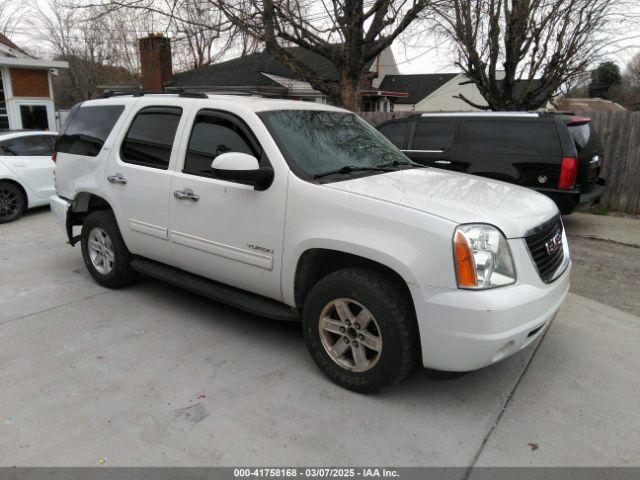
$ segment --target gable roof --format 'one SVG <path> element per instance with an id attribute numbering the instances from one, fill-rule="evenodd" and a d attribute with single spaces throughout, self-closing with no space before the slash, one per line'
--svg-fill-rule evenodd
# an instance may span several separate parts
<path id="1" fill-rule="evenodd" d="M 0 43 L 23 54 L 28 55 L 28 54 L 2 33 L 0 33 Z"/>
<path id="2" fill-rule="evenodd" d="M 404 104 L 416 104 L 449 81 L 459 75 L 458 73 L 444 73 L 440 74 L 430 74 L 386 75 L 379 86 L 380 90 L 387 90 L 404 92 L 409 93 L 407 97 L 398 99 L 395 103 Z"/>
<path id="3" fill-rule="evenodd" d="M 195 69 L 175 74 L 170 85 L 183 87 L 192 86 L 213 86 L 220 87 L 249 86 L 282 87 L 279 83 L 262 74 L 265 73 L 290 78 L 298 78 L 293 71 L 266 51 L 262 51 L 247 55 L 223 62 L 205 66 Z M 291 53 L 300 59 L 316 73 L 322 80 L 339 81 L 339 75 L 334 65 L 325 58 L 311 51 L 296 47 L 290 49 Z"/>

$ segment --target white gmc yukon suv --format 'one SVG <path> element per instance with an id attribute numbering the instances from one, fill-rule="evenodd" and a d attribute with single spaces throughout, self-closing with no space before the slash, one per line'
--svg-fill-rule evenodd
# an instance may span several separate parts
<path id="1" fill-rule="evenodd" d="M 80 241 L 85 265 L 98 283 L 114 289 L 133 282 L 140 272 L 265 317 L 302 321 L 305 341 L 316 364 L 334 382 L 359 392 L 371 392 L 403 379 L 417 363 L 436 370 L 467 371 L 490 365 L 523 349 L 545 331 L 569 289 L 570 261 L 566 238 L 556 205 L 545 196 L 507 183 L 416 165 L 366 122 L 352 113 L 325 105 L 249 97 L 186 93 L 169 95 L 114 96 L 85 102 L 74 108 L 56 146 L 56 192 L 50 203 L 72 245 Z"/>

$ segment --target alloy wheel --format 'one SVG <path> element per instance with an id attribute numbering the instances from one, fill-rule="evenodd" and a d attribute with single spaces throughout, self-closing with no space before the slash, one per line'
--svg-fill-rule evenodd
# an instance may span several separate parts
<path id="1" fill-rule="evenodd" d="M 13 189 L 6 187 L 0 186 L 0 218 L 4 219 L 8 219 L 14 217 L 19 213 L 21 206 L 21 199 L 18 193 Z"/>
<path id="2" fill-rule="evenodd" d="M 323 309 L 320 315 L 319 328 L 320 336 L 323 347 L 331 359 L 341 367 L 353 372 L 365 372 L 374 367 L 380 358 L 382 351 L 382 335 L 378 324 L 372 313 L 362 304 L 354 300 L 346 298 L 339 298 L 331 301 Z"/>
<path id="3" fill-rule="evenodd" d="M 104 229 L 95 226 L 90 232 L 88 236 L 87 245 L 91 262 L 95 269 L 102 275 L 108 275 L 113 269 L 115 261 L 115 256 L 113 246 L 111 239 Z"/>

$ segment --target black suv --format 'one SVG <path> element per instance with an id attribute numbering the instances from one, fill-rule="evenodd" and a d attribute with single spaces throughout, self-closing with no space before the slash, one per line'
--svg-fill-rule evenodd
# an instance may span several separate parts
<path id="1" fill-rule="evenodd" d="M 426 113 L 384 122 L 377 126 L 379 130 L 414 161 L 425 165 L 483 176 L 529 187 L 552 198 L 563 214 L 568 214 L 578 207 L 584 209 L 597 202 L 604 192 L 604 180 L 599 177 L 603 155 L 599 137 L 592 127 L 589 119 L 568 114 L 515 112 L 490 112 L 460 113 Z"/>

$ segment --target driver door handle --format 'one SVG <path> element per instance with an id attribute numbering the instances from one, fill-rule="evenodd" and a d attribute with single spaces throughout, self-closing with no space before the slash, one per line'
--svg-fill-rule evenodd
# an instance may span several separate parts
<path id="1" fill-rule="evenodd" d="M 434 164 L 435 163 L 437 164 L 450 165 L 452 162 L 450 160 L 435 160 Z"/>
<path id="2" fill-rule="evenodd" d="M 185 188 L 187 189 L 174 191 L 174 197 L 177 199 L 181 200 L 185 200 L 198 201 L 200 197 L 196 194 L 191 189 L 187 188 Z"/>
<path id="3" fill-rule="evenodd" d="M 126 185 L 127 184 L 127 180 L 120 174 L 114 174 L 116 175 L 111 175 L 107 177 L 107 179 L 110 183 Z"/>

